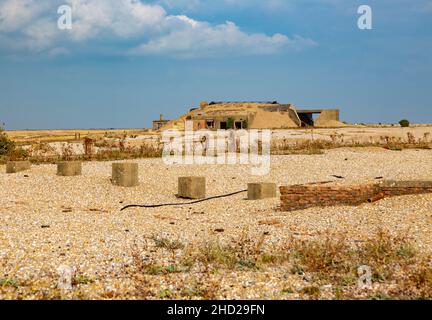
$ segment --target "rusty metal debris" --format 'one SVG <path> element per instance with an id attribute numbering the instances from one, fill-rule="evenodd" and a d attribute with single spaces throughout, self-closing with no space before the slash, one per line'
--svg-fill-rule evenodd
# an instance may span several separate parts
<path id="1" fill-rule="evenodd" d="M 385 194 L 382 192 L 379 193 L 373 197 L 369 199 L 368 200 L 369 203 L 373 203 L 383 199 L 385 198 Z"/>
<path id="2" fill-rule="evenodd" d="M 333 177 L 339 179 L 345 179 L 345 177 L 338 175 L 330 175 Z"/>

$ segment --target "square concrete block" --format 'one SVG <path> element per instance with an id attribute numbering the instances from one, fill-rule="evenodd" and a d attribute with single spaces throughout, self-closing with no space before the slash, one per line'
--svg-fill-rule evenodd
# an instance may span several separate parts
<path id="1" fill-rule="evenodd" d="M 249 183 L 248 186 L 248 200 L 257 200 L 271 198 L 275 198 L 277 195 L 277 189 L 276 184 L 272 183 Z"/>
<path id="2" fill-rule="evenodd" d="M 138 170 L 138 163 L 112 163 L 112 183 L 115 185 L 125 187 L 133 187 L 139 185 Z"/>
<path id="3" fill-rule="evenodd" d="M 206 194 L 206 181 L 205 177 L 179 177 L 178 182 L 178 196 L 182 198 L 193 199 L 201 199 L 205 198 Z"/>
<path id="4" fill-rule="evenodd" d="M 60 176 L 78 176 L 82 174 L 82 163 L 78 161 L 72 161 L 68 162 L 64 161 L 66 162 L 61 162 L 57 164 L 57 175 Z"/>
<path id="5" fill-rule="evenodd" d="M 15 173 L 23 171 L 28 170 L 30 169 L 31 165 L 30 161 L 8 161 L 6 165 L 6 173 L 12 174 L 10 173 Z"/>

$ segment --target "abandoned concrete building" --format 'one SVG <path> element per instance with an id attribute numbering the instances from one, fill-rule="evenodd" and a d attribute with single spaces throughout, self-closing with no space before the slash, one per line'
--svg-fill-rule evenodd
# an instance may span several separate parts
<path id="1" fill-rule="evenodd" d="M 175 128 L 180 130 L 184 129 L 186 121 L 192 121 L 194 130 L 207 129 L 211 130 L 228 129 L 278 129 L 308 127 L 340 127 L 345 125 L 339 119 L 339 109 L 309 109 L 305 110 L 297 109 L 293 104 L 280 104 L 276 102 L 202 102 L 199 108 L 192 108 L 189 112 L 174 120 L 163 123 L 158 121 L 154 122 L 153 126 L 154 130 Z"/>
<path id="2" fill-rule="evenodd" d="M 161 113 L 159 120 L 154 120 L 153 123 L 152 129 L 156 131 L 161 129 L 163 127 L 168 123 L 171 121 L 169 120 L 165 120 L 163 115 Z"/>

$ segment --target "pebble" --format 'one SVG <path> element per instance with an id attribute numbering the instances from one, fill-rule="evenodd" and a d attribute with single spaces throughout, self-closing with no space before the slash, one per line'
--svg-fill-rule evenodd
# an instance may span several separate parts
<path id="1" fill-rule="evenodd" d="M 266 234 L 264 245 L 276 244 L 291 235 L 306 239 L 323 236 L 328 231 L 345 234 L 349 240 L 361 241 L 374 235 L 379 228 L 386 228 L 395 234 L 404 235 L 407 231 L 423 253 L 432 254 L 432 194 L 388 198 L 374 204 L 364 204 L 357 207 L 337 207 L 315 208 L 291 212 L 279 212 L 279 198 L 248 202 L 243 194 L 182 207 L 138 208 L 120 212 L 121 206 L 129 204 L 154 204 L 181 201 L 176 198 L 178 177 L 193 175 L 207 177 L 207 196 L 214 196 L 244 189 L 251 182 L 274 182 L 280 185 L 302 184 L 330 180 L 332 175 L 340 175 L 346 179 L 334 179 L 336 184 L 356 184 L 373 181 L 378 177 L 409 180 L 416 179 L 432 180 L 432 150 L 405 150 L 398 152 L 358 148 L 329 150 L 323 155 L 303 155 L 271 156 L 271 173 L 267 176 L 252 176 L 248 165 L 210 166 L 165 165 L 161 159 L 148 159 L 132 160 L 139 163 L 140 186 L 133 188 L 114 187 L 110 182 L 111 162 L 87 162 L 83 164 L 83 175 L 76 177 L 57 177 L 55 165 L 45 164 L 32 167 L 26 178 L 19 174 L 5 174 L 4 166 L 0 166 L 0 263 L 5 263 L 3 273 L 19 271 L 18 280 L 36 279 L 43 290 L 52 291 L 56 283 L 40 275 L 55 274 L 59 265 L 78 266 L 78 272 L 95 282 L 80 287 L 87 297 L 99 298 L 105 295 L 118 298 L 129 297 L 132 284 L 124 274 L 124 266 L 131 263 L 134 248 L 160 265 L 167 265 L 173 258 L 173 252 L 156 248 L 151 237 L 160 235 L 189 244 L 198 245 L 211 240 L 226 242 L 237 239 L 245 232 L 256 238 Z M 300 275 L 292 275 L 281 265 L 270 270 L 223 272 L 212 276 L 220 280 L 220 298 L 278 299 L 287 297 L 282 292 L 284 288 L 300 288 L 308 285 Z M 171 284 L 183 281 L 187 276 L 198 280 L 202 275 L 197 267 L 188 273 L 170 273 Z M 278 220 L 278 225 L 259 225 L 262 220 Z M 164 276 L 154 276 L 155 289 L 159 286 Z M 289 298 L 299 298 L 296 292 Z"/>

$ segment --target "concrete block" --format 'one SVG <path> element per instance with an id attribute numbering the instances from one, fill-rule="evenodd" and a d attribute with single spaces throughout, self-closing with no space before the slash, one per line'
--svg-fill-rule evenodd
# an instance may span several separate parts
<path id="1" fill-rule="evenodd" d="M 275 198 L 277 195 L 277 188 L 275 183 L 249 183 L 248 186 L 248 200 L 257 200 L 271 198 Z"/>
<path id="2" fill-rule="evenodd" d="M 57 175 L 60 176 L 78 176 L 82 174 L 82 163 L 78 161 L 70 161 L 68 162 L 61 162 L 57 164 Z"/>
<path id="3" fill-rule="evenodd" d="M 138 170 L 138 163 L 112 163 L 112 183 L 115 185 L 125 187 L 133 187 L 139 185 Z"/>
<path id="4" fill-rule="evenodd" d="M 205 198 L 206 194 L 206 181 L 205 177 L 179 177 L 178 182 L 178 196 L 182 198 L 193 199 L 201 199 Z"/>
<path id="5" fill-rule="evenodd" d="M 6 165 L 6 173 L 15 173 L 23 171 L 28 170 L 30 169 L 31 165 L 30 161 L 8 161 Z"/>

